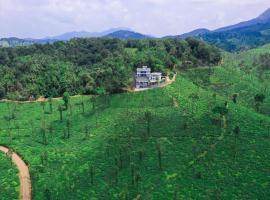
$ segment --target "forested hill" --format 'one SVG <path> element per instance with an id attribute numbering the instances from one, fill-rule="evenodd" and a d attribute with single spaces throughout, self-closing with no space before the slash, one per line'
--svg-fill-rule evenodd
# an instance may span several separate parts
<path id="1" fill-rule="evenodd" d="M 233 52 L 238 52 L 247 50 L 253 48 L 259 47 L 264 45 L 270 43 L 270 9 L 268 9 L 259 16 L 253 19 L 229 26 L 220 28 L 216 30 L 211 31 L 206 29 L 197 29 L 188 33 L 180 35 L 174 36 L 169 37 L 183 38 L 190 37 L 188 36 L 196 37 L 208 43 L 216 46 L 226 51 Z"/>
<path id="2" fill-rule="evenodd" d="M 5 48 L 0 48 L 0 98 L 4 98 L 21 100 L 25 100 L 32 96 L 37 97 L 42 96 L 60 96 L 66 91 L 73 95 L 78 94 L 114 93 L 120 91 L 133 83 L 133 72 L 137 66 L 147 65 L 153 69 L 165 73 L 175 65 L 179 68 L 182 67 L 191 67 L 215 65 L 219 63 L 221 59 L 220 51 L 214 47 L 192 38 L 188 38 L 185 40 L 169 39 L 159 40 L 150 39 L 146 40 L 126 40 L 99 38 L 101 39 L 75 39 L 68 42 L 57 42 L 53 44 L 40 45 L 36 44 L 27 47 Z"/>

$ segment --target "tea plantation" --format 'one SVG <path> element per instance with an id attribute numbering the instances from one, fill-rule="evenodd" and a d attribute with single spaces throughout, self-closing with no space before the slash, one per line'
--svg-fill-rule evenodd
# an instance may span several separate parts
<path id="1" fill-rule="evenodd" d="M 223 64 L 214 68 L 201 68 L 178 71 L 177 82 L 167 87 L 136 93 L 127 93 L 111 95 L 91 96 L 78 96 L 70 98 L 66 103 L 60 98 L 45 102 L 26 103 L 4 102 L 0 103 L 0 143 L 9 146 L 19 153 L 29 164 L 31 175 L 33 199 L 37 200 L 50 199 L 107 199 L 165 199 L 267 199 L 270 195 L 270 107 L 270 86 L 266 82 L 267 73 L 263 79 L 259 79 L 253 68 L 251 63 L 242 63 L 245 57 L 256 56 L 252 51 L 237 55 L 226 55 Z M 17 172 L 9 162 L 0 157 L 1 194 L 0 199 L 4 199 L 11 194 L 14 199 L 18 196 L 18 183 Z M 264 101 L 256 101 L 255 96 L 262 93 L 265 97 Z M 270 47 L 265 47 L 266 52 Z"/>
<path id="2" fill-rule="evenodd" d="M 19 197 L 19 181 L 18 172 L 16 168 L 17 167 L 12 164 L 11 160 L 6 157 L 5 156 L 1 151 L 0 156 L 0 199 L 3 200 L 18 199 Z"/>

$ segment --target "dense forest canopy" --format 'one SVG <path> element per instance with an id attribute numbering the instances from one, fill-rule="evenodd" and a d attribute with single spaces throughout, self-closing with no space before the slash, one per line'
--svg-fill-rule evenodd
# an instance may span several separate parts
<path id="1" fill-rule="evenodd" d="M 36 98 L 40 96 L 53 97 L 60 96 L 66 91 L 72 94 L 94 94 L 101 90 L 111 93 L 118 92 L 124 88 L 133 84 L 133 73 L 136 67 L 143 65 L 147 65 L 154 70 L 158 70 L 165 73 L 174 66 L 181 68 L 203 66 L 210 66 L 218 64 L 221 59 L 221 53 L 217 48 L 206 44 L 198 40 L 191 38 L 184 40 L 170 39 L 158 40 L 154 39 L 140 40 L 130 40 L 108 39 L 103 38 L 101 39 L 74 39 L 68 42 L 58 42 L 43 45 L 37 44 L 25 47 L 7 48 L 0 48 L 0 98 L 25 100 L 32 96 Z"/>

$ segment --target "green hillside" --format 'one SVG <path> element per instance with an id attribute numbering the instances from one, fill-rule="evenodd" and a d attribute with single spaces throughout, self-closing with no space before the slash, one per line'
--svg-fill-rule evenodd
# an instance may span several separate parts
<path id="1" fill-rule="evenodd" d="M 0 138 L 1 143 L 12 147 L 30 163 L 30 169 L 33 187 L 33 200 L 54 199 L 181 199 L 267 199 L 270 194 L 270 176 L 269 171 L 270 147 L 269 86 L 265 84 L 265 76 L 260 80 L 255 70 L 248 70 L 238 65 L 245 58 L 256 53 L 247 52 L 240 55 L 227 55 L 222 66 L 214 68 L 201 68 L 178 71 L 177 81 L 172 85 L 162 88 L 136 93 L 131 93 L 95 96 L 79 96 L 71 98 L 68 103 L 68 109 L 63 111 L 63 120 L 60 119 L 59 104 L 62 108 L 65 101 L 58 99 L 44 103 L 20 103 L 4 102 L 0 104 L 1 117 L 0 122 L 1 131 Z M 254 95 L 262 93 L 266 96 L 265 101 L 260 104 L 258 110 L 255 104 Z M 233 103 L 232 96 L 234 92 L 238 94 L 237 101 Z M 256 51 L 269 51 L 268 47 Z M 1 169 L 0 173 L 1 177 L 5 172 Z M 131 55 L 135 50 L 129 49 Z"/>
<path id="2" fill-rule="evenodd" d="M 266 97 L 262 106 L 261 111 L 269 115 L 270 113 L 270 86 L 268 81 L 270 76 L 269 70 L 259 70 L 260 62 L 260 56 L 266 55 L 270 68 L 270 49 L 269 45 L 259 48 L 251 50 L 238 54 L 227 54 L 224 59 L 224 63 L 222 67 L 212 68 L 201 68 L 197 69 L 189 70 L 185 72 L 185 76 L 193 80 L 193 82 L 200 86 L 204 88 L 211 88 L 212 91 L 218 94 L 225 96 L 229 99 L 232 99 L 234 94 L 237 94 L 237 98 L 241 104 L 247 107 L 251 108 L 255 108 L 255 104 L 254 97 L 258 94 L 264 94 Z"/>

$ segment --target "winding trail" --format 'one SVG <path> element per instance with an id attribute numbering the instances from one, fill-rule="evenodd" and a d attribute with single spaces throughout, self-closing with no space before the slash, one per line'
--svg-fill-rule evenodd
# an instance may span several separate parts
<path id="1" fill-rule="evenodd" d="M 4 152 L 7 156 L 11 158 L 13 162 L 17 167 L 19 171 L 20 183 L 20 200 L 30 200 L 32 199 L 31 192 L 31 182 L 29 170 L 28 166 L 26 164 L 19 155 L 14 152 L 10 149 L 6 147 L 0 145 L 0 151 Z"/>
<path id="2" fill-rule="evenodd" d="M 176 108 L 180 107 L 179 106 L 179 104 L 176 98 L 171 95 L 168 96 L 173 100 L 173 106 Z"/>
<path id="3" fill-rule="evenodd" d="M 0 99 L 0 103 L 3 102 L 3 103 L 7 102 L 18 103 L 30 103 L 41 102 L 45 102 L 49 101 L 49 98 L 41 97 L 37 98 L 39 99 L 33 100 L 20 101 L 16 100 L 2 99 Z M 70 97 L 87 97 L 96 96 L 94 95 L 75 95 L 73 96 Z M 56 97 L 52 98 L 52 100 L 59 100 L 63 98 L 64 97 Z"/>

